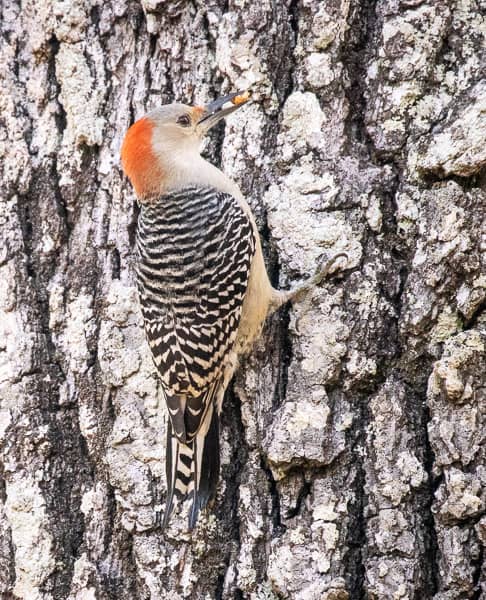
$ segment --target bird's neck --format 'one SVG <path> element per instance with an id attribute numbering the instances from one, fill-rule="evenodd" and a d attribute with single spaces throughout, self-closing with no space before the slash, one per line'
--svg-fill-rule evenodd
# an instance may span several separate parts
<path id="1" fill-rule="evenodd" d="M 204 159 L 196 152 L 189 155 L 181 156 L 174 155 L 165 157 L 161 163 L 164 174 L 164 178 L 161 184 L 161 192 L 168 193 L 176 191 L 189 186 L 209 186 L 224 192 L 237 196 L 241 195 L 238 186 L 226 175 L 219 169 Z"/>

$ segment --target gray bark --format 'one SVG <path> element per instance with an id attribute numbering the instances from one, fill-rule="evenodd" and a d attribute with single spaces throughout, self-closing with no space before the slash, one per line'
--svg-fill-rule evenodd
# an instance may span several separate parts
<path id="1" fill-rule="evenodd" d="M 0 596 L 32 600 L 263 599 L 332 600 L 453 600 L 486 598 L 485 419 L 486 274 L 484 269 L 486 128 L 485 23 L 479 0 L 290 0 L 120 0 L 2 1 L 0 165 L 2 183 L 0 277 Z M 239 371 L 223 410 L 221 483 L 213 509 L 203 515 L 194 534 L 185 533 L 185 518 L 179 514 L 164 534 L 156 522 L 165 500 L 164 452 L 165 411 L 142 329 L 133 276 L 134 195 L 119 166 L 119 147 L 128 125 L 153 107 L 176 100 L 195 104 L 251 85 L 256 101 L 237 112 L 210 140 L 205 153 L 239 183 L 256 213 L 272 278 L 283 288 L 309 275 L 320 258 L 346 250 L 350 269 L 327 280 L 305 303 L 282 311 L 268 323 L 263 338 Z"/>

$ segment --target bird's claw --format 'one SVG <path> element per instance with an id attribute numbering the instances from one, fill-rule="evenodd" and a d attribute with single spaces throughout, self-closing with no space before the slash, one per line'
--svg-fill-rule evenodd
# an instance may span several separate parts
<path id="1" fill-rule="evenodd" d="M 344 258 L 346 262 L 342 269 L 345 269 L 349 261 L 349 255 L 345 252 L 341 252 L 336 254 L 331 258 L 321 262 L 317 268 L 315 274 L 313 278 L 315 284 L 318 285 L 329 275 L 335 272 L 339 268 L 338 263 L 339 259 Z"/>

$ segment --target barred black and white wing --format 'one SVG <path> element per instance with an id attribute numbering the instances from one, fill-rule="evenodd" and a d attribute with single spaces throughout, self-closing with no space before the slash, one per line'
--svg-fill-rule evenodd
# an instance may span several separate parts
<path id="1" fill-rule="evenodd" d="M 183 497 L 194 489 L 192 520 L 194 525 L 199 509 L 207 503 L 216 485 L 215 465 L 219 458 L 218 417 L 215 402 L 223 392 L 221 388 L 226 360 L 236 338 L 252 260 L 255 250 L 255 238 L 251 222 L 234 197 L 209 187 L 191 187 L 160 197 L 156 203 L 142 206 L 137 232 L 138 266 L 137 272 L 140 298 L 147 336 L 165 393 L 171 422 L 167 447 L 167 468 L 169 495 L 166 512 L 166 520 L 170 514 L 174 492 Z M 208 454 L 218 454 L 214 461 Z"/>

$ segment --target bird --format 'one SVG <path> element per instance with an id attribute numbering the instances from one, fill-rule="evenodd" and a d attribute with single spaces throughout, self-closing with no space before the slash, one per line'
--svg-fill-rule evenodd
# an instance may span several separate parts
<path id="1" fill-rule="evenodd" d="M 167 527 L 175 505 L 188 498 L 191 502 L 188 519 L 189 531 L 195 528 L 200 513 L 215 496 L 220 469 L 219 422 L 224 395 L 241 357 L 249 352 L 261 332 L 266 318 L 284 304 L 298 301 L 335 269 L 338 259 L 348 259 L 343 251 L 317 267 L 314 275 L 290 290 L 278 290 L 273 287 L 266 270 L 258 228 L 249 205 L 235 181 L 201 156 L 202 141 L 211 128 L 229 115 L 247 104 L 251 97 L 250 92 L 234 92 L 203 105 L 167 104 L 152 110 L 128 128 L 121 147 L 121 162 L 123 171 L 133 186 L 140 209 L 136 237 L 136 279 L 145 332 L 168 410 L 166 454 L 167 497 L 162 527 Z"/>

